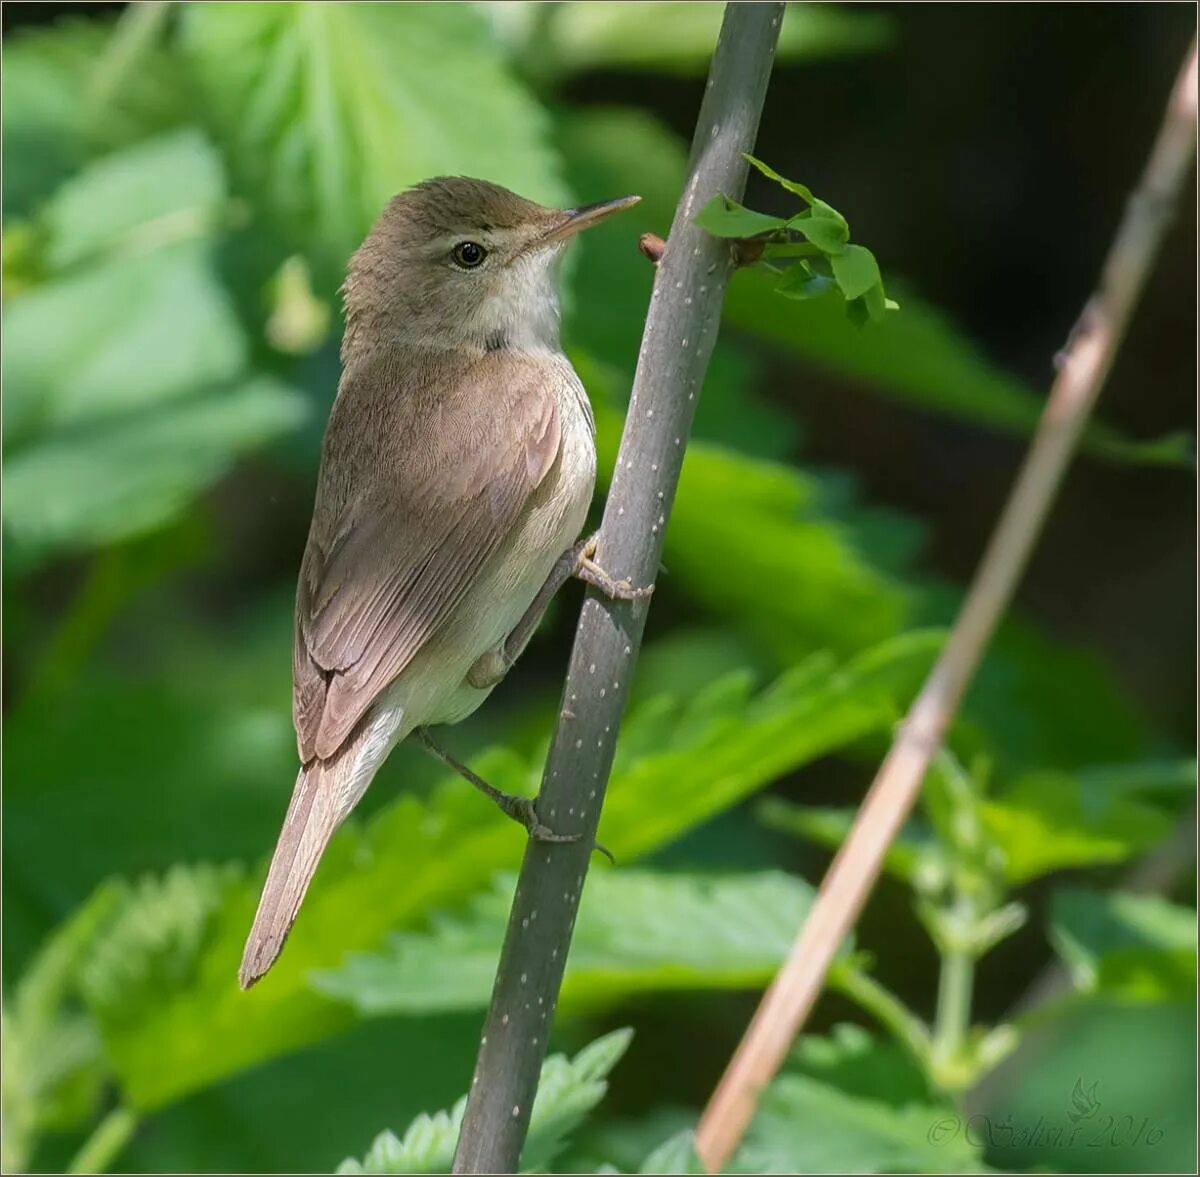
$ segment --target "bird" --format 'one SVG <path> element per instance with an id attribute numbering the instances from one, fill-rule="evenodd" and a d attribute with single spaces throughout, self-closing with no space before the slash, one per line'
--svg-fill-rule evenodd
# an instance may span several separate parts
<path id="1" fill-rule="evenodd" d="M 459 722 L 477 709 L 521 653 L 555 591 L 571 576 L 579 577 L 614 597 L 635 599 L 653 590 L 612 579 L 594 560 L 595 538 L 579 539 L 593 495 L 596 470 L 595 427 L 587 392 L 559 343 L 558 259 L 575 234 L 638 202 L 636 195 L 564 209 L 543 206 L 494 183 L 466 177 L 436 177 L 393 196 L 350 261 L 342 291 L 344 315 L 340 379 L 324 436 L 311 525 L 299 570 L 293 644 L 293 713 L 300 767 L 244 951 L 238 979 L 243 990 L 260 980 L 278 958 L 327 845 L 397 743 L 413 735 L 543 841 L 572 840 L 542 825 L 530 800 L 498 792 L 438 746 L 428 727 Z"/>

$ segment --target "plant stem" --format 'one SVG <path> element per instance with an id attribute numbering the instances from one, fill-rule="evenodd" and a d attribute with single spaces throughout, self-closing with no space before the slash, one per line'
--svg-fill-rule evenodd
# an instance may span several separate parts
<path id="1" fill-rule="evenodd" d="M 1085 423 L 1107 375 L 1164 236 L 1195 153 L 1197 96 L 1196 46 L 1193 42 L 1171 95 L 1161 131 L 1105 261 L 1098 290 L 1092 295 L 1061 357 L 1059 371 L 1028 454 L 945 647 L 908 714 L 865 799 L 854 824 L 832 864 L 788 958 L 768 990 L 702 1116 L 696 1136 L 696 1152 L 711 1173 L 725 1168 L 754 1113 L 759 1093 L 773 1077 L 816 1000 L 835 953 L 855 922 L 880 872 L 885 855 L 912 808 L 926 772 L 1026 564 Z"/>
<path id="2" fill-rule="evenodd" d="M 923 1070 L 930 1066 L 931 1042 L 929 1031 L 923 1021 L 894 994 L 869 974 L 850 965 L 835 963 L 830 972 L 829 979 L 830 986 L 851 999 L 873 1016 L 900 1041 Z"/>
<path id="3" fill-rule="evenodd" d="M 582 607 L 558 720 L 536 808 L 542 821 L 560 832 L 580 834 L 577 843 L 527 845 L 454 1162 L 454 1172 L 515 1172 L 526 1132 L 620 724 L 639 648 L 649 602 L 613 602 L 591 589 Z M 727 4 L 695 132 L 687 180 L 656 277 L 621 446 L 607 500 L 595 560 L 612 575 L 642 586 L 653 582 L 659 566 L 663 538 L 698 397 L 718 328 L 725 284 L 732 267 L 731 243 L 711 237 L 692 223 L 692 216 L 718 192 L 740 196 L 748 167 L 741 154 L 753 146 L 785 5 L 781 3 Z"/>
<path id="4" fill-rule="evenodd" d="M 975 962 L 974 957 L 966 950 L 955 947 L 946 952 L 941 959 L 937 1004 L 931 1061 L 935 1079 L 940 1085 L 949 1090 L 959 1090 L 968 1083 L 973 1076 L 967 1075 L 962 1081 L 958 1081 L 962 1051 L 970 1030 Z"/>
<path id="5" fill-rule="evenodd" d="M 104 1173 L 124 1148 L 134 1132 L 139 1121 L 137 1113 L 122 1104 L 108 1113 L 80 1148 L 68 1166 L 67 1172 L 71 1174 Z"/>

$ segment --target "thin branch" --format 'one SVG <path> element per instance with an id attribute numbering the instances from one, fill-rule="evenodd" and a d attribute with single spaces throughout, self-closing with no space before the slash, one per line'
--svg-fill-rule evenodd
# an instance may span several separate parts
<path id="1" fill-rule="evenodd" d="M 648 601 L 614 602 L 590 589 L 580 616 L 557 726 L 536 805 L 542 821 L 559 831 L 581 835 L 575 844 L 527 844 L 454 1163 L 454 1172 L 514 1172 L 525 1136 L 621 720 L 645 623 Z M 611 574 L 638 586 L 652 583 L 659 567 L 663 538 L 698 397 L 718 328 L 725 285 L 732 266 L 730 246 L 692 225 L 692 216 L 719 191 L 737 198 L 744 188 L 747 166 L 741 155 L 753 147 L 784 8 L 782 3 L 727 4 L 695 132 L 687 180 L 657 272 L 622 441 L 600 531 L 596 561 Z"/>
<path id="2" fill-rule="evenodd" d="M 772 1078 L 815 1001 L 837 948 L 850 930 L 878 876 L 885 853 L 912 808 L 924 776 L 1024 568 L 1083 427 L 1103 383 L 1169 223 L 1194 155 L 1196 130 L 1196 50 L 1194 41 L 1171 97 L 1162 128 L 1138 188 L 1131 199 L 1102 271 L 1101 279 L 1061 357 L 1059 371 L 1028 454 L 942 654 L 925 683 L 867 795 L 849 835 L 832 864 L 788 958 L 763 999 L 701 1119 L 696 1140 L 697 1153 L 711 1173 L 726 1166 L 754 1113 L 758 1094 Z"/>

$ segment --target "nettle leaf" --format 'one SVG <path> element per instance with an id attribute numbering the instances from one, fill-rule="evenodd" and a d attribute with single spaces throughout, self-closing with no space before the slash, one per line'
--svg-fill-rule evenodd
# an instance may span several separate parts
<path id="1" fill-rule="evenodd" d="M 610 69 L 650 71 L 684 75 L 702 74 L 707 68 L 721 25 L 721 8 L 702 3 L 672 3 L 652 0 L 634 5 L 604 2 L 558 6 L 549 16 L 540 46 L 544 70 L 558 72 Z M 873 51 L 883 47 L 890 39 L 891 22 L 883 15 L 830 5 L 817 7 L 789 4 L 780 32 L 776 56 L 778 62 L 814 59 Z M 521 5 L 486 6 L 497 22 L 516 22 L 511 10 Z"/>
<path id="2" fill-rule="evenodd" d="M 242 189 L 255 203 L 263 218 L 315 263 L 324 288 L 331 289 L 386 202 L 398 191 L 429 176 L 449 174 L 483 175 L 532 199 L 554 204 L 566 196 L 548 140 L 546 113 L 506 67 L 480 15 L 470 5 L 316 5 L 296 3 L 245 6 L 231 3 L 198 5 L 186 11 L 183 42 Z"/>
<path id="3" fill-rule="evenodd" d="M 1050 941 L 1070 971 L 1076 987 L 1086 993 L 1130 1001 L 1193 1000 L 1197 977 L 1196 910 L 1171 903 L 1159 896 L 1065 888 L 1056 892 L 1051 900 Z"/>
<path id="4" fill-rule="evenodd" d="M 805 882 L 777 872 L 725 877 L 624 870 L 593 872 L 583 895 L 559 1003 L 560 1010 L 590 1009 L 644 992 L 700 988 L 753 988 L 767 983 L 785 956 L 811 902 L 812 892 Z M 316 989 L 369 1015 L 429 1013 L 486 1006 L 497 966 L 515 880 L 507 877 L 492 893 L 474 899 L 468 916 L 435 921 L 433 932 L 394 935 L 383 954 L 351 958 L 341 970 L 314 975 Z"/>
<path id="5" fill-rule="evenodd" d="M 669 572 L 659 579 L 658 591 L 670 591 L 675 583 L 707 610 L 735 624 L 781 665 L 794 664 L 817 650 L 831 649 L 843 654 L 860 650 L 904 629 L 914 601 L 909 587 L 874 564 L 858 544 L 854 525 L 832 518 L 822 480 L 792 465 L 753 458 L 715 444 L 694 441 L 688 446 L 666 535 L 663 562 Z M 601 374 L 584 364 L 584 380 L 593 391 L 601 479 L 615 462 L 623 421 L 601 392 Z M 721 552 L 722 576 L 712 576 L 710 553 Z M 764 597 L 762 584 L 772 583 L 777 589 Z"/>
<path id="6" fill-rule="evenodd" d="M 714 236 L 730 238 L 751 238 L 763 233 L 782 231 L 788 226 L 788 220 L 757 212 L 722 194 L 717 194 L 693 218 L 695 224 Z"/>
<path id="7" fill-rule="evenodd" d="M 942 311 L 905 290 L 902 296 L 904 314 L 886 316 L 868 331 L 857 330 L 837 301 L 813 301 L 800 308 L 777 296 L 775 276 L 753 268 L 738 272 L 727 291 L 723 312 L 726 323 L 887 399 L 1020 436 L 1031 433 L 1039 420 L 1044 398 L 988 360 Z M 1126 437 L 1109 426 L 1094 421 L 1085 433 L 1084 446 L 1088 453 L 1107 460 L 1157 465 L 1192 466 L 1191 450 L 1177 437 L 1142 442 Z"/>
<path id="8" fill-rule="evenodd" d="M 225 180 L 220 158 L 199 129 L 187 128 L 168 135 L 160 136 L 101 159 L 64 183 L 46 204 L 40 218 L 49 238 L 44 262 L 50 269 L 61 269 L 113 250 L 132 253 L 182 238 L 211 234 L 227 200 Z"/>
<path id="9" fill-rule="evenodd" d="M 302 395 L 279 382 L 248 372 L 249 348 L 231 301 L 214 268 L 212 234 L 226 196 L 218 158 L 198 132 L 185 131 L 133 147 L 90 166 L 66 184 L 48 205 L 46 259 L 66 272 L 18 293 L 5 307 L 5 526 L 19 564 L 136 535 L 166 523 L 226 472 L 236 457 L 299 425 L 307 413 Z"/>
<path id="10" fill-rule="evenodd" d="M 647 1155 L 638 1171 L 643 1174 L 704 1174 L 706 1170 L 695 1149 L 695 1132 L 690 1129 L 684 1129 L 672 1136 Z"/>
<path id="11" fill-rule="evenodd" d="M 297 391 L 266 377 L 139 414 L 135 419 L 70 429 L 23 448 L 4 461 L 5 529 L 25 561 L 57 552 L 112 543 L 160 527 L 183 512 L 199 493 L 228 473 L 237 455 L 258 448 L 304 421 L 308 413 Z"/>
<path id="12" fill-rule="evenodd" d="M 857 815 L 856 809 L 801 805 L 775 797 L 766 797 L 757 805 L 756 812 L 766 825 L 786 833 L 794 834 L 824 848 L 837 850 L 844 842 Z M 916 820 L 909 820 L 888 848 L 884 860 L 884 869 L 896 878 L 912 883 L 921 872 L 931 875 L 944 873 L 946 864 L 944 851 L 928 826 Z"/>
<path id="13" fill-rule="evenodd" d="M 325 1037 L 348 1024 L 351 1012 L 312 991 L 309 976 L 339 966 L 347 952 L 375 949 L 393 929 L 423 925 L 433 912 L 462 902 L 520 859 L 520 830 L 458 777 L 445 780 L 426 801 L 404 794 L 364 825 L 348 823 L 331 842 L 281 960 L 248 994 L 237 989 L 236 969 L 261 886 L 262 872 L 222 890 L 216 910 L 205 909 L 202 938 L 193 963 L 143 1002 L 137 1017 L 107 1017 L 106 1040 L 128 1100 L 140 1110 L 151 1110 L 262 1060 Z M 690 698 L 652 701 L 631 710 L 619 747 L 599 835 L 623 863 L 651 852 L 792 769 L 894 722 L 930 660 L 938 635 L 914 635 L 868 652 L 840 667 L 828 658 L 811 660 L 754 696 L 740 674 Z M 542 760 L 496 751 L 473 759 L 472 767 L 497 787 L 529 797 L 538 787 Z"/>
<path id="14" fill-rule="evenodd" d="M 841 1027 L 819 1048 L 810 1038 L 801 1041 L 795 1061 L 764 1090 L 756 1114 L 728 1171 L 743 1173 L 853 1172 L 976 1172 L 985 1170 L 978 1147 L 962 1133 L 934 1135 L 935 1126 L 954 1116 L 954 1107 L 939 1103 L 923 1091 L 924 1080 L 893 1046 L 874 1043 L 861 1029 Z"/>
<path id="15" fill-rule="evenodd" d="M 1041 771 L 1027 774 L 982 804 L 982 817 L 987 832 L 1003 851 L 1005 876 L 1017 885 L 1053 871 L 1076 867 L 1121 862 L 1157 843 L 1172 829 L 1175 819 L 1172 812 L 1118 787 L 1137 772 L 1136 766 L 1128 766 L 1124 773 L 1105 768 L 1079 773 Z M 1188 767 L 1153 762 L 1144 766 L 1138 779 L 1144 789 L 1158 772 L 1169 787 Z"/>
<path id="16" fill-rule="evenodd" d="M 92 1021 L 78 1010 L 75 998 L 83 971 L 124 896 L 120 885 L 105 885 L 43 945 L 16 986 L 2 1013 L 3 1029 L 0 1042 L 3 1057 L 1 1094 L 0 1145 L 5 1171 L 21 1171 L 28 1166 L 38 1137 L 45 1131 L 73 1129 L 93 1113 L 99 1102 L 102 1085 L 108 1071 L 98 1034 Z"/>
<path id="17" fill-rule="evenodd" d="M 553 1055 L 543 1062 L 528 1133 L 522 1152 L 522 1172 L 542 1171 L 566 1143 L 567 1137 L 601 1101 L 607 1089 L 607 1077 L 628 1048 L 633 1032 L 623 1028 L 596 1040 L 571 1059 L 564 1055 Z M 362 1160 L 348 1159 L 338 1167 L 338 1174 L 449 1173 L 466 1105 L 465 1095 L 451 1110 L 417 1117 L 401 1139 L 389 1131 L 378 1136 Z"/>

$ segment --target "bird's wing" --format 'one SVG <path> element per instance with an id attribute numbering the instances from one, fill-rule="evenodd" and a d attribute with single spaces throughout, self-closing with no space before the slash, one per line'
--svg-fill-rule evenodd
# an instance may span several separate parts
<path id="1" fill-rule="evenodd" d="M 328 432 L 314 518 L 298 584 L 294 653 L 294 718 L 302 761 L 333 756 L 373 701 L 455 610 L 506 536 L 514 530 L 534 493 L 558 460 L 561 438 L 556 396 L 543 364 L 496 352 L 436 396 L 386 385 L 343 383 Z"/>

